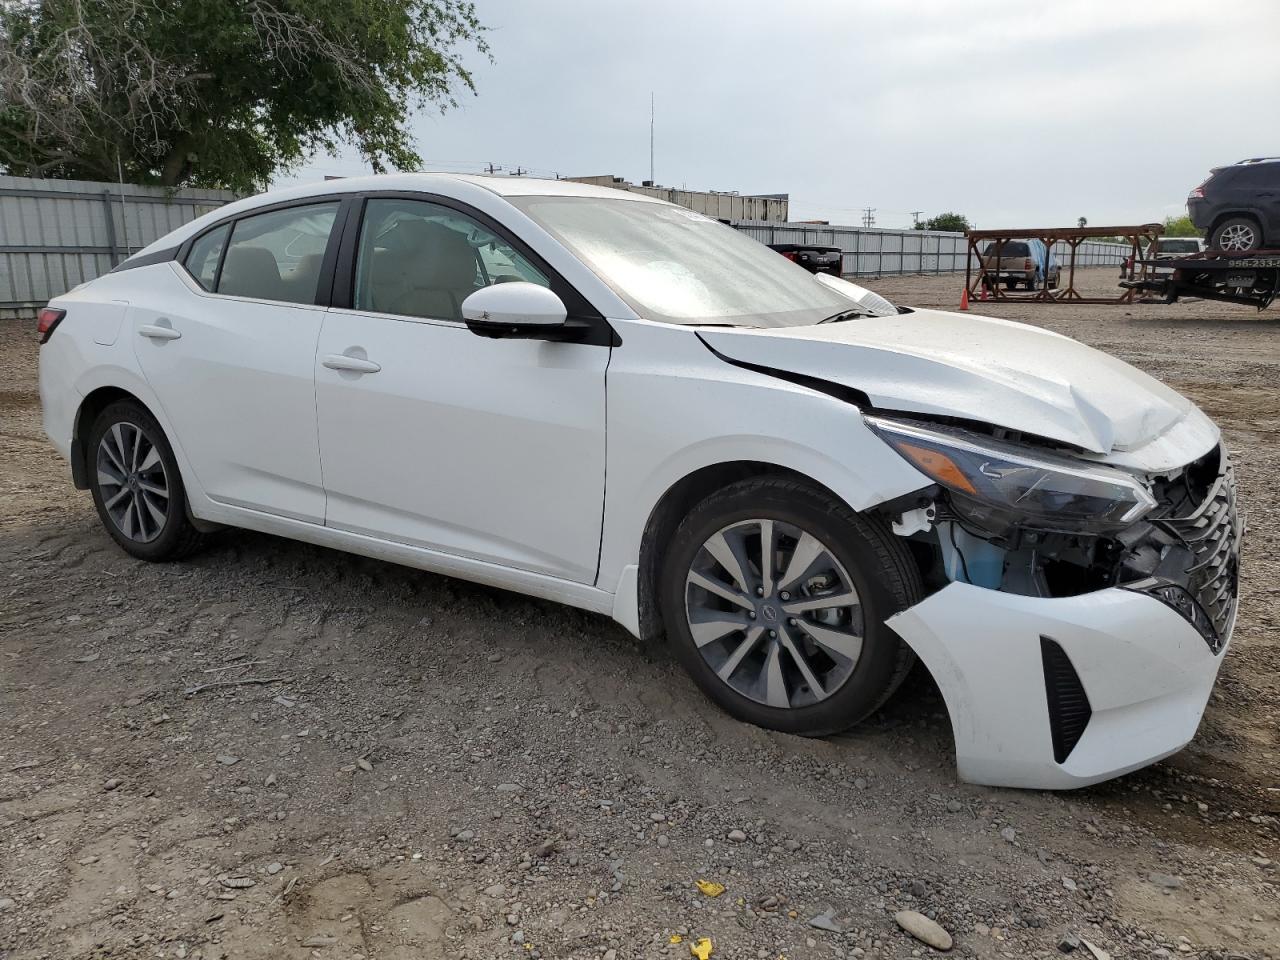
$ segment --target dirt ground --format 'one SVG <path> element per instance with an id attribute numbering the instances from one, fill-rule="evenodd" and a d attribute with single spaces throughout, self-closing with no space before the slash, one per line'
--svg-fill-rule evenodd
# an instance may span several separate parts
<path id="1" fill-rule="evenodd" d="M 714 958 L 909 957 L 933 954 L 896 927 L 893 912 L 910 908 L 932 916 L 955 937 L 954 956 L 987 958 L 1053 957 L 1082 938 L 1113 957 L 1280 958 L 1279 598 L 1280 312 L 1192 302 L 1169 306 L 983 306 L 990 314 L 1036 322 L 1121 356 L 1189 395 L 1224 427 L 1250 517 L 1239 626 L 1197 740 L 1171 760 L 1096 788 L 1065 794 L 986 789 L 957 781 L 947 717 L 932 681 L 919 669 L 883 712 L 849 735 L 803 741 L 736 723 L 706 702 L 664 649 L 643 647 L 611 621 L 546 602 L 257 534 L 229 532 L 189 562 L 153 567 L 116 549 L 40 432 L 33 323 L 0 322 L 0 921 L 0 960 L 106 957 L 363 958 L 688 958 L 700 937 L 710 937 Z M 954 308 L 962 285 L 957 277 L 906 277 L 867 283 L 898 302 Z M 196 685 L 251 678 L 273 682 L 190 691 Z M 1111 288 L 1112 271 L 1095 270 L 1085 285 Z M 725 885 L 717 897 L 698 891 L 698 879 Z"/>

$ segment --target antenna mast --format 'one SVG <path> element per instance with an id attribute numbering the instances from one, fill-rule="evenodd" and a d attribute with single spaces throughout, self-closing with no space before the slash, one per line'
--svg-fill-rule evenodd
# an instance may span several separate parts
<path id="1" fill-rule="evenodd" d="M 656 181 L 654 177 L 654 94 L 651 90 L 651 107 L 650 130 L 650 183 L 656 186 Z"/>

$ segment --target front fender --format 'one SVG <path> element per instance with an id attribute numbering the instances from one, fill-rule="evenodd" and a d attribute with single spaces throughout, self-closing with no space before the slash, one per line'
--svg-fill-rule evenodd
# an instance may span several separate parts
<path id="1" fill-rule="evenodd" d="M 599 583 L 604 589 L 616 590 L 621 608 L 633 607 L 634 578 L 649 517 L 664 495 L 683 479 L 707 467 L 738 462 L 772 465 L 801 474 L 830 490 L 854 510 L 861 511 L 923 487 L 931 482 L 870 431 L 856 406 L 813 389 L 727 363 L 708 351 L 692 330 L 639 322 L 625 326 L 622 349 L 616 350 L 608 371 L 607 481 Z M 614 613 L 628 627 L 635 620 L 625 608 Z"/>

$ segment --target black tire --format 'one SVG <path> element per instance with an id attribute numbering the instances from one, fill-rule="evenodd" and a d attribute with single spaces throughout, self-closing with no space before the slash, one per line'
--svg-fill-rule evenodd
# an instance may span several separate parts
<path id="1" fill-rule="evenodd" d="M 915 660 L 913 652 L 883 621 L 923 598 L 919 570 L 903 543 L 880 519 L 859 515 L 829 494 L 802 482 L 778 476 L 764 476 L 739 481 L 715 493 L 698 504 L 679 525 L 666 552 L 660 576 L 660 604 L 668 639 L 677 658 L 704 692 L 735 718 L 766 728 L 804 736 L 820 736 L 848 729 L 879 709 L 903 681 Z M 862 649 L 850 675 L 825 699 L 804 706 L 773 707 L 743 695 L 721 679 L 699 650 L 693 638 L 686 608 L 687 576 L 706 540 L 729 525 L 754 518 L 776 520 L 817 536 L 850 575 L 862 605 Z"/>
<path id="2" fill-rule="evenodd" d="M 120 400 L 109 405 L 98 415 L 89 432 L 86 456 L 92 496 L 102 524 L 115 541 L 131 556 L 153 562 L 176 560 L 188 555 L 200 547 L 206 538 L 190 523 L 184 486 L 170 445 L 160 425 L 145 407 L 133 400 Z M 108 456 L 102 449 L 103 438 L 117 427 L 140 432 L 146 444 L 158 455 L 168 496 L 162 499 L 148 494 L 145 499 L 158 509 L 163 506 L 163 521 L 157 521 L 149 507 L 146 523 L 154 524 L 146 530 L 151 536 L 145 541 L 129 535 L 108 508 L 108 500 L 126 492 L 122 484 L 104 484 L 102 472 L 98 469 L 99 457 Z"/>
<path id="3" fill-rule="evenodd" d="M 1261 248 L 1264 244 L 1264 236 L 1260 223 L 1254 218 L 1247 216 L 1234 216 L 1223 220 L 1214 226 L 1208 245 L 1213 249 L 1233 253 L 1247 252 Z"/>

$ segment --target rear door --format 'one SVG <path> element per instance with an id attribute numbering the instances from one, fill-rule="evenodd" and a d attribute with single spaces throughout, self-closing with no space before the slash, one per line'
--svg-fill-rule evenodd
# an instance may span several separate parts
<path id="1" fill-rule="evenodd" d="M 321 277 L 331 277 L 341 202 L 331 198 L 257 212 L 205 232 L 186 247 L 177 276 L 154 298 L 129 310 L 136 356 L 164 411 L 201 487 L 214 501 L 322 524 L 324 509 L 315 410 L 314 359 L 329 291 Z"/>
<path id="2" fill-rule="evenodd" d="M 450 200 L 417 196 L 368 198 L 361 223 L 349 226 L 353 279 L 345 291 L 335 282 L 335 306 L 325 318 L 316 361 L 316 401 L 329 526 L 583 583 L 594 582 L 598 562 L 604 493 L 605 445 L 605 378 L 609 345 L 480 337 L 462 323 L 461 302 L 484 285 L 520 280 L 550 286 L 566 301 L 571 317 L 590 307 L 527 248 L 495 222 Z"/>

